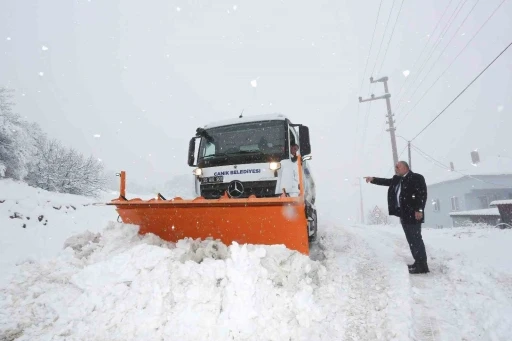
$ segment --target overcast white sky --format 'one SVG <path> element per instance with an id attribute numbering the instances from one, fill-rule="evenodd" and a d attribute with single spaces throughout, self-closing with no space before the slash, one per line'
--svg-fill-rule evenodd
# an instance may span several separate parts
<path id="1" fill-rule="evenodd" d="M 375 78 L 388 75 L 392 107 L 399 123 L 397 134 L 411 139 L 470 82 L 512 39 L 512 2 L 506 1 L 454 64 L 402 123 L 401 118 L 449 64 L 502 0 L 405 1 L 381 70 L 380 66 L 402 0 L 383 0 L 367 72 L 363 74 L 380 1 L 268 1 L 113 1 L 81 0 L 27 1 L 3 0 L 0 4 L 0 85 L 16 88 L 17 111 L 29 120 L 38 121 L 47 133 L 88 154 L 93 153 L 114 171 L 125 169 L 130 177 L 141 181 L 162 182 L 173 175 L 191 172 L 186 164 L 188 141 L 197 127 L 215 119 L 237 117 L 244 108 L 246 115 L 281 112 L 295 122 L 308 125 L 312 136 L 313 164 L 319 192 L 318 202 L 327 210 L 335 207 L 343 218 L 357 215 L 359 192 L 356 179 L 365 175 L 392 176 L 392 159 L 389 135 L 385 130 L 385 100 L 372 102 L 367 122 L 365 118 L 369 103 L 358 104 L 358 96 L 368 97 L 368 79 L 373 68 Z M 506 150 L 512 126 L 512 47 L 486 71 L 448 110 L 414 141 L 415 145 L 445 163 L 454 162 L 455 166 L 469 164 L 471 150 L 479 148 L 482 159 L 500 154 L 512 157 L 512 151 Z M 449 2 L 448 11 L 426 48 L 428 53 L 458 5 L 462 7 L 423 71 L 424 76 L 435 60 L 440 57 L 428 77 L 421 76 L 413 83 L 423 59 L 412 67 Z M 425 175 L 427 182 L 443 171 L 413 152 L 413 170 Z M 385 189 L 364 184 L 365 206 L 385 205 Z M 404 70 L 410 70 L 408 92 L 399 104 L 398 94 L 405 80 Z M 376 67 L 375 61 L 391 8 L 392 14 Z M 373 91 L 377 96 L 383 93 L 383 84 L 377 84 Z M 425 79 L 415 96 L 410 97 L 421 79 Z M 407 144 L 398 137 L 398 152 Z M 458 27 L 475 4 L 463 27 Z M 257 80 L 257 88 L 251 86 L 251 80 Z M 363 91 L 358 91 L 364 76 Z"/>

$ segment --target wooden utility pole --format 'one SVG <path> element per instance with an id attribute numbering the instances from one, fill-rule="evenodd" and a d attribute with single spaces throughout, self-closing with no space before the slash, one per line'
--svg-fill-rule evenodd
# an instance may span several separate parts
<path id="1" fill-rule="evenodd" d="M 370 77 L 370 83 L 384 82 L 384 86 L 385 94 L 376 98 L 374 94 L 371 95 L 371 98 L 363 100 L 362 97 L 359 97 L 359 103 L 364 102 L 376 100 L 381 99 L 386 99 L 387 111 L 387 122 L 389 127 L 386 131 L 390 132 L 391 141 L 393 158 L 393 166 L 398 162 L 398 156 L 397 152 L 395 132 L 396 128 L 394 126 L 395 122 L 393 118 L 394 114 L 392 114 L 390 100 L 391 95 L 389 94 L 387 82 L 389 81 L 387 76 L 374 81 L 373 77 Z"/>

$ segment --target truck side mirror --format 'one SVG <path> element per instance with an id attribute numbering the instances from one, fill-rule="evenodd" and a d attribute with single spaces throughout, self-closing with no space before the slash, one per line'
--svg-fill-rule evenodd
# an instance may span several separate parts
<path id="1" fill-rule="evenodd" d="M 196 141 L 197 137 L 193 137 L 189 142 L 188 159 L 188 165 L 192 167 L 196 166 L 195 159 L 195 153 Z"/>
<path id="2" fill-rule="evenodd" d="M 301 125 L 300 127 L 299 125 L 299 135 L 300 147 L 301 155 L 307 155 L 311 153 L 311 149 L 309 133 L 309 128 L 306 126 Z"/>

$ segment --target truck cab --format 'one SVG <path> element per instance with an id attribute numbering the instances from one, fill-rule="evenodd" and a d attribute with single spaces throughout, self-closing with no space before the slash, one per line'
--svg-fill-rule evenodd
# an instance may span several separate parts
<path id="1" fill-rule="evenodd" d="M 310 238 L 316 238 L 316 212 L 315 205 L 316 193 L 315 184 L 310 164 L 311 156 L 311 148 L 308 127 L 300 124 L 293 124 L 285 115 L 276 114 L 272 115 L 263 115 L 213 122 L 197 129 L 196 136 L 191 139 L 189 144 L 188 165 L 194 168 L 194 186 L 196 194 L 206 199 L 217 199 L 226 193 L 230 198 L 247 198 L 252 195 L 261 198 L 279 197 L 284 193 L 288 196 L 299 196 L 299 179 L 297 159 L 292 153 L 294 144 L 298 146 L 303 165 L 303 175 L 306 206 L 305 211 L 310 224 Z"/>

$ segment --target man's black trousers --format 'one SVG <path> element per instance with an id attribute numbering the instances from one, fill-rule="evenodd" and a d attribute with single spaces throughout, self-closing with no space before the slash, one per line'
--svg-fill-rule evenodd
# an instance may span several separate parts
<path id="1" fill-rule="evenodd" d="M 414 258 L 416 263 L 422 264 L 427 263 L 427 257 L 424 243 L 422 238 L 421 231 L 421 223 L 409 224 L 401 221 L 402 226 L 408 243 L 410 248 L 411 253 Z"/>

